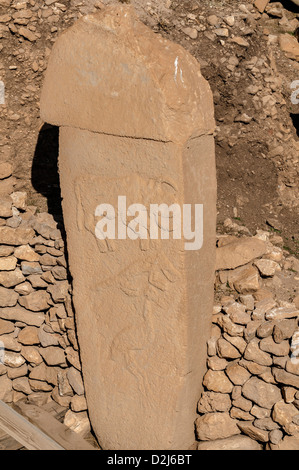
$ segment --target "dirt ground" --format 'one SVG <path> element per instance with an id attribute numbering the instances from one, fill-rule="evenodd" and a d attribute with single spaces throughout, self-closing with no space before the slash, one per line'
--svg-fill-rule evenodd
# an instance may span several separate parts
<path id="1" fill-rule="evenodd" d="M 299 63 L 285 56 L 279 47 L 277 38 L 280 33 L 293 33 L 289 25 L 294 29 L 294 23 L 299 11 L 290 1 L 282 2 L 284 23 L 281 17 L 270 14 L 261 16 L 253 6 L 253 1 L 218 0 L 176 0 L 154 1 L 132 0 L 143 21 L 163 36 L 182 45 L 200 61 L 203 75 L 209 82 L 214 94 L 215 114 L 217 127 L 215 131 L 218 184 L 218 230 L 224 232 L 223 223 L 227 218 L 240 225 L 248 227 L 251 233 L 270 226 L 283 237 L 285 248 L 292 253 L 299 254 L 299 139 L 299 106 L 291 103 L 291 83 L 299 78 Z M 39 97 L 49 55 L 56 38 L 79 17 L 93 10 L 95 4 L 108 4 L 117 1 L 69 0 L 52 1 L 28 0 L 26 8 L 27 18 L 18 15 L 23 9 L 18 7 L 23 1 L 0 0 L 0 78 L 6 86 L 6 105 L 0 107 L 0 159 L 14 162 L 15 190 L 27 190 L 30 203 L 61 217 L 59 179 L 57 170 L 58 130 L 44 125 L 39 118 Z M 206 20 L 213 14 L 221 21 L 215 27 Z M 24 36 L 21 27 L 27 28 L 36 38 Z M 245 47 L 232 40 L 240 37 L 249 44 Z M 228 30 L 229 36 L 215 34 L 219 28 Z M 185 32 L 186 28 L 195 31 L 196 39 Z M 230 25 L 228 18 L 234 16 L 234 24 Z"/>

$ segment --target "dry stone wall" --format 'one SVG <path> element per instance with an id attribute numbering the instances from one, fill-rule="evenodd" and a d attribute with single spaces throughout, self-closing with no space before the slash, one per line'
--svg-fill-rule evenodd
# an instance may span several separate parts
<path id="1" fill-rule="evenodd" d="M 282 239 L 275 233 L 259 231 L 255 237 L 235 235 L 218 236 L 216 255 L 217 260 L 216 297 L 213 313 L 213 325 L 207 348 L 207 369 L 203 382 L 204 390 L 199 400 L 195 425 L 198 450 L 280 450 L 299 449 L 299 367 L 298 363 L 299 339 L 299 297 L 296 288 L 299 278 L 299 260 L 282 249 Z M 13 193 L 9 196 L 2 193 L 0 203 L 0 339 L 4 348 L 0 350 L 0 399 L 8 403 L 16 402 L 21 399 L 40 405 L 52 400 L 69 410 L 66 415 L 65 423 L 85 435 L 90 429 L 78 350 L 64 242 L 51 214 L 36 212 L 36 208 L 26 205 L 26 193 Z M 1 182 L 8 182 L 12 172 L 10 164 L 1 162 L 0 167 Z M 284 278 L 288 285 L 294 285 L 293 302 L 287 301 L 281 286 Z M 247 231 L 236 224 L 230 223 L 229 228 Z M 218 295 L 228 290 L 229 294 Z"/>
<path id="2" fill-rule="evenodd" d="M 212 331 L 208 346 L 207 371 L 203 379 L 204 391 L 198 403 L 199 416 L 196 421 L 196 430 L 199 450 L 282 450 L 299 448 L 299 329 L 298 325 L 299 309 L 298 283 L 299 279 L 299 261 L 282 249 L 282 238 L 275 233 L 259 231 L 255 237 L 219 236 L 217 251 L 217 270 L 216 293 L 218 300 L 214 306 Z M 230 228 L 242 228 L 236 224 L 230 223 Z M 227 290 L 226 295 L 218 294 Z M 289 292 L 284 292 L 286 285 Z"/>
<path id="3" fill-rule="evenodd" d="M 62 235 L 52 215 L 47 213 L 38 213 L 36 207 L 28 206 L 25 192 L 6 193 L 0 194 L 0 400 L 10 403 L 23 399 L 41 406 L 52 399 L 66 409 L 65 424 L 83 435 L 87 434 L 90 429 L 81 370 L 72 304 L 71 291 L 65 254 L 65 246 Z M 0 162 L 0 187 L 8 188 L 12 177 L 12 168 L 9 162 Z"/>

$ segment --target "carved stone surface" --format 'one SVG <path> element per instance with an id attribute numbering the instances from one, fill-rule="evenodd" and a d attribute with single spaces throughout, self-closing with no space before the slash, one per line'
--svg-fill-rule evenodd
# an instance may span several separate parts
<path id="1" fill-rule="evenodd" d="M 153 33 L 138 21 L 130 7 L 107 8 L 104 12 L 83 18 L 57 41 L 50 59 L 41 101 L 42 118 L 46 121 L 60 126 L 60 150 L 59 163 L 64 217 L 67 235 L 70 268 L 73 279 L 74 303 L 88 408 L 93 428 L 103 449 L 187 449 L 194 442 L 194 421 L 206 360 L 206 342 L 210 334 L 215 258 L 216 187 L 213 129 L 213 103 L 210 89 L 200 72 L 199 64 L 185 50 Z M 204 204 L 203 248 L 196 251 L 185 251 L 184 239 L 154 240 L 126 239 L 100 240 L 94 235 L 98 217 L 94 214 L 98 205 L 104 203 L 118 208 L 118 196 L 126 196 L 127 207 L 138 202 L 148 209 L 151 204 Z"/>

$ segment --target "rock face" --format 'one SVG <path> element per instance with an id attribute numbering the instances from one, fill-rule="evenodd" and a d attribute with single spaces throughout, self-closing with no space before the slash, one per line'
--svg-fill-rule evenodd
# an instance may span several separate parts
<path id="1" fill-rule="evenodd" d="M 201 74 L 199 64 L 185 50 L 154 34 L 137 20 L 131 8 L 117 6 L 83 18 L 57 41 L 50 58 L 41 101 L 42 116 L 45 121 L 60 126 L 60 175 L 71 272 L 74 279 L 74 301 L 88 407 L 92 425 L 103 449 L 187 449 L 194 440 L 193 422 L 206 359 L 205 343 L 210 329 L 213 293 L 216 189 L 213 131 L 214 126 L 212 94 Z M 98 240 L 95 235 L 97 205 L 104 203 L 117 208 L 118 196 L 126 196 L 127 204 L 143 204 L 148 211 L 150 204 L 203 204 L 205 217 L 202 249 L 195 251 L 184 250 L 183 240 L 176 239 L 164 240 Z"/>

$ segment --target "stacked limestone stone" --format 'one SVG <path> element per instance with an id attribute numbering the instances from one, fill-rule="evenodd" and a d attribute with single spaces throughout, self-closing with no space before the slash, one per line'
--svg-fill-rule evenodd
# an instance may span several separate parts
<path id="1" fill-rule="evenodd" d="M 0 215 L 0 399 L 8 403 L 27 398 L 32 403 L 42 405 L 52 399 L 63 407 L 70 408 L 65 417 L 65 424 L 84 435 L 90 429 L 84 392 L 71 298 L 71 289 L 69 281 L 63 239 L 55 221 L 49 213 L 36 213 L 36 207 L 26 206 L 26 193 L 15 192 L 8 196 L 6 192 L 10 184 L 12 169 L 10 164 L 1 162 L 0 167 Z"/>
<path id="2" fill-rule="evenodd" d="M 274 245 L 269 241 L 271 233 L 259 231 L 256 237 L 243 237 L 223 236 L 219 238 L 217 252 L 217 292 L 230 290 L 230 295 L 222 295 L 214 308 L 213 323 L 211 338 L 208 343 L 208 370 L 203 380 L 204 390 L 198 405 L 198 411 L 201 416 L 196 421 L 197 436 L 200 441 L 198 450 L 217 449 L 299 449 L 299 330 L 298 326 L 299 304 L 298 290 L 293 290 L 293 297 L 288 301 L 275 298 L 274 291 L 278 284 L 283 292 L 283 279 L 287 277 L 287 282 L 298 286 L 299 262 L 293 256 L 286 257 L 282 248 Z M 281 242 L 280 237 L 274 234 L 271 241 Z"/>

